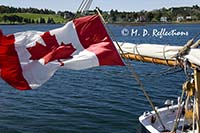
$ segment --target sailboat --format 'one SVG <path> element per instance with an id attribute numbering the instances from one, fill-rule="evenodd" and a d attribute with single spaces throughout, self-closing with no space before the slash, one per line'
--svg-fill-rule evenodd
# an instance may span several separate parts
<path id="1" fill-rule="evenodd" d="M 173 101 L 167 100 L 165 106 L 167 107 L 160 108 L 156 108 L 148 95 L 141 84 L 137 76 L 133 70 L 133 74 L 137 79 L 144 93 L 152 107 L 154 111 L 148 112 L 143 112 L 145 113 L 138 118 L 140 122 L 149 132 L 154 133 L 160 133 L 175 132 L 179 133 L 183 132 L 188 133 L 192 132 L 199 133 L 200 127 L 200 119 L 199 115 L 200 111 L 199 107 L 200 101 L 200 97 L 199 93 L 200 89 L 200 68 L 199 70 L 200 62 L 200 55 L 199 57 L 200 50 L 196 48 L 198 47 L 200 43 L 199 39 L 195 44 L 194 41 L 196 39 L 190 39 L 186 45 L 182 47 L 180 46 L 174 46 L 151 44 L 142 44 L 138 45 L 130 43 L 124 43 L 116 42 L 116 47 L 123 58 L 140 61 L 153 63 L 156 64 L 161 64 L 171 66 L 179 66 L 183 68 L 189 68 L 193 69 L 194 74 L 193 72 L 189 77 L 187 81 L 183 85 L 183 91 L 180 98 L 178 98 L 178 102 L 174 105 Z M 23 33 L 18 33 L 16 36 L 19 42 L 24 41 L 22 37 L 19 38 L 19 34 L 27 36 L 27 34 Z M 48 31 L 41 37 L 50 37 L 56 39 L 50 35 Z M 63 66 L 63 63 L 58 60 L 57 63 L 55 68 L 57 69 L 58 66 Z M 40 33 L 37 32 L 31 33 L 30 32 L 28 36 L 34 37 L 32 34 Z M 80 6 L 82 12 L 82 8 L 87 8 L 89 7 L 83 4 L 84 7 Z M 58 33 L 61 29 L 50 31 Z M 45 64 L 44 60 L 41 60 L 42 63 Z M 91 6 L 91 1 L 87 1 L 88 2 Z M 183 96 L 187 97 L 183 100 Z M 66 28 L 70 29 L 67 26 L 63 28 Z M 75 50 L 71 48 L 72 52 Z M 78 66 L 77 64 L 73 66 Z M 37 75 L 41 75 L 40 73 Z"/>
<path id="2" fill-rule="evenodd" d="M 182 133 L 200 133 L 200 121 L 199 115 L 200 111 L 199 106 L 200 97 L 199 93 L 200 85 L 200 72 L 199 68 L 200 64 L 200 58 L 199 54 L 200 50 L 196 48 L 200 45 L 200 40 L 194 42 L 194 38 L 189 40 L 186 45 L 182 46 L 175 46 L 152 44 L 140 44 L 140 45 L 129 43 L 120 43 L 114 44 L 120 46 L 121 50 L 117 49 L 121 52 L 122 57 L 128 59 L 157 64 L 167 65 L 171 67 L 172 66 L 177 66 L 181 67 L 185 70 L 186 68 L 190 68 L 194 71 L 189 76 L 188 80 L 183 84 L 183 90 L 181 96 L 177 98 L 177 104 L 170 100 L 166 100 L 165 107 L 160 108 L 156 108 L 153 104 L 151 100 L 146 91 L 143 91 L 153 109 L 153 111 L 148 112 L 144 112 L 139 118 L 139 122 L 145 127 L 148 132 L 155 133 L 167 133 L 171 132 Z M 184 101 L 183 97 L 186 97 Z"/>
<path id="3" fill-rule="evenodd" d="M 186 79 L 188 79 L 183 85 L 183 90 L 181 96 L 177 98 L 177 104 L 174 104 L 174 102 L 166 99 L 165 107 L 161 108 L 156 108 L 144 88 L 142 83 L 139 78 L 137 74 L 131 66 L 129 62 L 128 65 L 140 87 L 150 104 L 153 110 L 149 112 L 144 112 L 139 118 L 139 122 L 145 127 L 148 132 L 153 133 L 200 133 L 200 97 L 199 93 L 200 89 L 200 68 L 199 70 L 200 62 L 200 49 L 197 49 L 200 44 L 200 40 L 193 42 L 199 35 L 199 34 L 195 37 L 187 42 L 183 47 L 179 46 L 175 46 L 152 44 L 140 44 L 140 45 L 124 42 L 118 42 L 113 35 L 111 31 L 108 31 L 114 39 L 116 48 L 123 58 L 130 60 L 133 60 L 158 64 L 167 65 L 170 67 L 174 66 L 178 66 L 182 68 L 189 75 L 186 71 L 187 68 L 191 68 L 194 72 Z M 103 22 L 105 22 L 101 14 L 97 9 L 99 16 L 101 16 Z M 88 6 L 92 4 L 88 1 Z M 186 98 L 183 100 L 184 95 Z"/>

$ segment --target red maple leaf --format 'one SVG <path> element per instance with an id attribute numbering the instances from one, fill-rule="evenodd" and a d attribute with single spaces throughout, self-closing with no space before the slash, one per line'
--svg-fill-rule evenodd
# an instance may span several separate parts
<path id="1" fill-rule="evenodd" d="M 27 49 L 31 55 L 30 59 L 34 60 L 38 60 L 42 58 L 45 60 L 45 64 L 54 60 L 66 59 L 70 58 L 72 53 L 76 50 L 72 45 L 71 43 L 69 44 L 64 44 L 62 41 L 61 45 L 59 45 L 56 39 L 55 35 L 50 35 L 50 33 L 49 32 L 45 32 L 41 37 L 45 43 L 47 45 L 45 46 L 43 45 L 38 42 L 36 42 L 36 45 L 28 48 Z"/>

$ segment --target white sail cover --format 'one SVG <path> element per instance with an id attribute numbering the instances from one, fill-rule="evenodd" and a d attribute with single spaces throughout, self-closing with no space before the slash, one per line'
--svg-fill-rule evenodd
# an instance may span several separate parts
<path id="1" fill-rule="evenodd" d="M 177 59 L 173 58 L 183 46 L 172 46 L 168 45 L 150 44 L 136 44 L 125 42 L 120 42 L 118 43 L 122 49 L 124 53 L 131 53 L 133 54 L 155 58 L 164 59 L 176 60 Z M 190 49 L 189 53 L 183 57 L 186 59 L 188 59 L 189 62 L 196 65 L 200 66 L 200 49 Z M 119 49 L 116 43 L 115 44 L 115 45 L 119 52 Z"/>

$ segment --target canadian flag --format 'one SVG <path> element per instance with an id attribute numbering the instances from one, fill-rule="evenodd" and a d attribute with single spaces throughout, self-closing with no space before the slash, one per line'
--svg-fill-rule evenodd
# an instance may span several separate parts
<path id="1" fill-rule="evenodd" d="M 72 69 L 76 70 L 85 69 L 98 66 L 107 65 L 119 65 L 123 66 L 124 64 L 119 55 L 101 20 L 99 16 L 94 15 L 92 16 L 88 16 L 76 19 L 67 23 L 63 27 L 52 30 L 46 32 L 32 31 L 21 32 L 10 35 L 4 35 L 0 32 L 0 74 L 3 79 L 9 84 L 13 87 L 20 90 L 27 90 L 37 88 L 50 79 L 53 75 L 59 68 Z"/>

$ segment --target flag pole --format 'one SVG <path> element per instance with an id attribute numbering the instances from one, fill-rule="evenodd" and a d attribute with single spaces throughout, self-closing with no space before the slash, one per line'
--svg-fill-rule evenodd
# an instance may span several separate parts
<path id="1" fill-rule="evenodd" d="M 145 89 L 143 84 L 140 79 L 139 76 L 131 65 L 131 63 L 129 62 L 126 63 L 129 65 L 127 65 L 129 69 L 132 73 L 132 75 L 135 79 L 139 85 L 140 87 L 140 88 L 144 94 L 146 98 L 150 104 L 152 108 L 155 112 L 156 116 L 157 116 L 160 123 L 163 128 L 163 131 L 166 131 L 166 129 L 157 110 L 156 110 L 155 106 L 152 101 L 148 94 L 147 93 Z M 114 35 L 109 28 L 105 26 L 106 30 L 110 33 L 117 45 L 121 53 L 121 56 L 126 59 L 125 53 L 123 51 L 121 47 L 117 41 L 117 40 Z M 96 10 L 101 19 L 104 24 L 106 24 L 106 23 L 103 17 L 100 12 L 98 7 L 96 7 Z"/>

